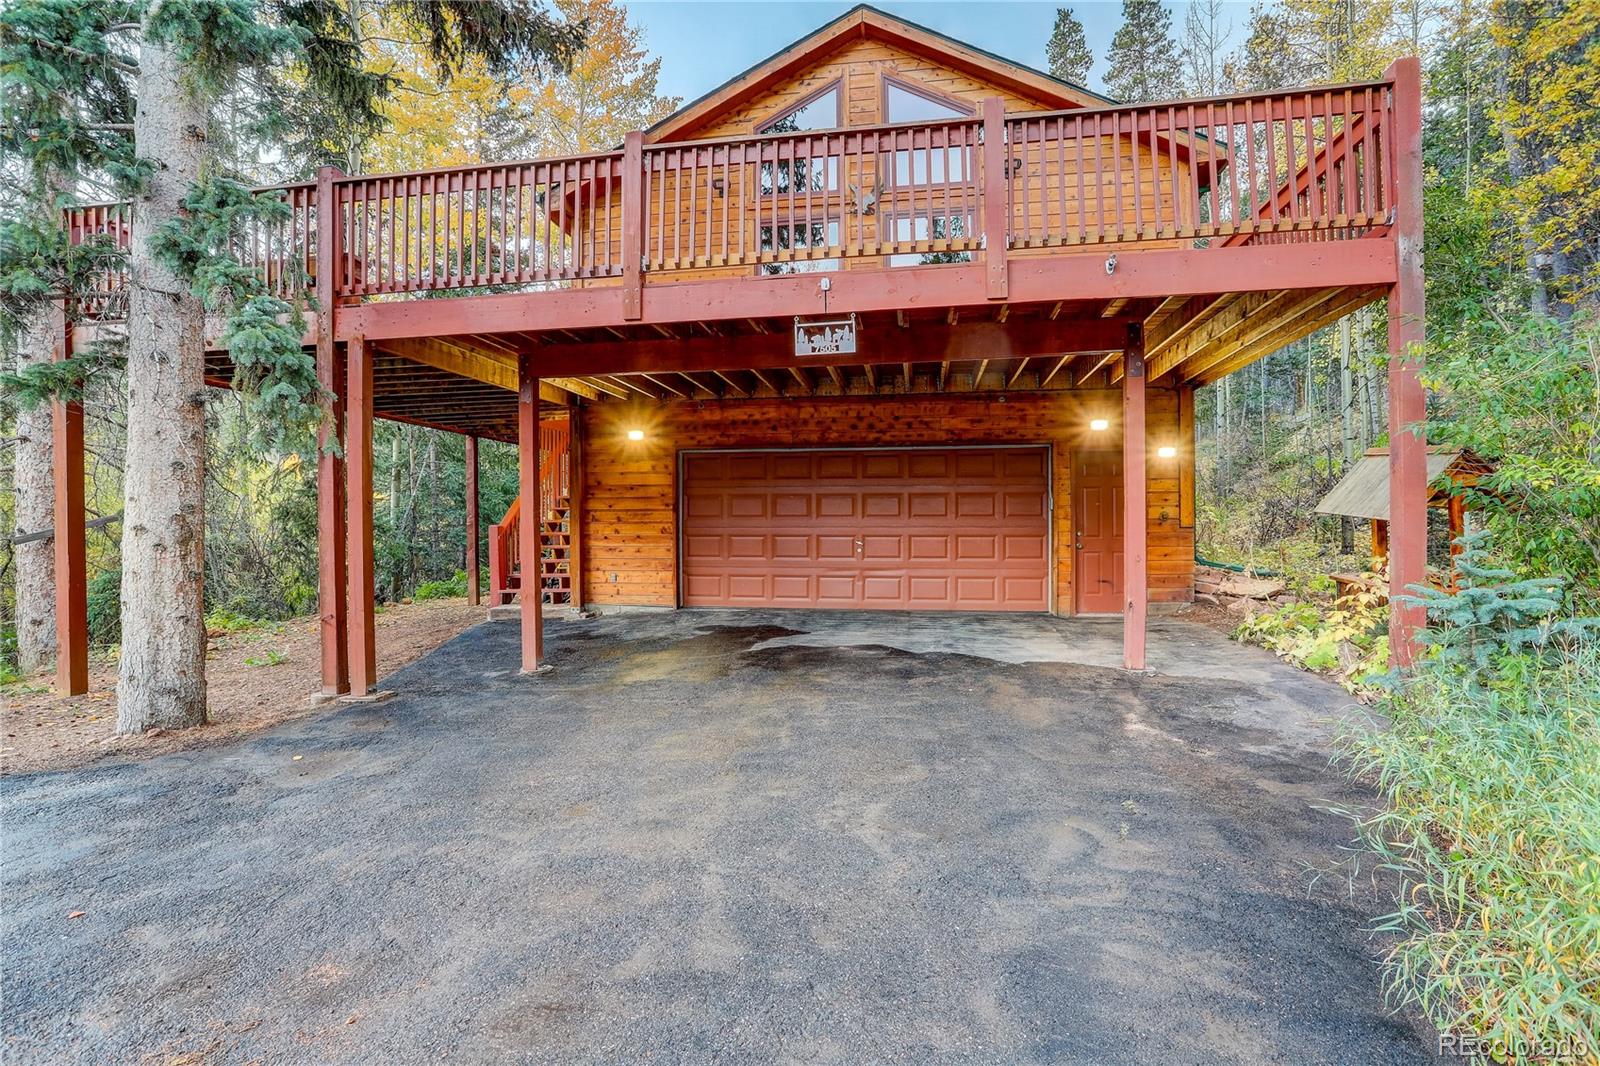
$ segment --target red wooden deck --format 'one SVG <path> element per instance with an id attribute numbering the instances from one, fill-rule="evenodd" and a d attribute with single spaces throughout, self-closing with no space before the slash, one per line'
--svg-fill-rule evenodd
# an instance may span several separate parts
<path id="1" fill-rule="evenodd" d="M 323 600 L 328 691 L 371 687 L 370 419 L 383 416 L 522 444 L 524 498 L 539 499 L 538 429 L 541 405 L 729 395 L 1066 388 L 1119 385 L 1124 395 L 1127 664 L 1143 668 L 1144 384 L 1204 385 L 1380 296 L 1389 295 L 1395 504 L 1390 566 L 1398 588 L 1423 577 L 1423 442 L 1404 429 L 1424 417 L 1413 344 L 1422 336 L 1420 68 L 1408 58 L 1378 82 L 1147 105 L 1008 115 L 993 97 L 970 119 L 653 144 L 636 132 L 611 153 L 390 175 L 350 176 L 325 168 L 315 181 L 262 191 L 289 205 L 285 219 L 239 232 L 232 251 L 282 296 L 315 306 L 310 335 L 345 457 L 322 457 Z M 852 315 L 861 323 L 859 352 L 796 364 L 790 327 L 795 317 Z M 124 278 L 109 270 L 63 332 L 63 353 L 120 313 Z M 82 530 L 81 499 L 73 499 L 74 407 L 58 416 L 58 531 Z M 70 209 L 65 219 L 74 240 L 129 244 L 128 210 L 103 204 Z M 62 686 L 79 687 L 82 600 L 62 599 Z M 68 534 L 58 576 L 68 594 L 84 575 Z M 526 611 L 524 666 L 540 663 L 539 612 Z M 1408 662 L 1414 612 L 1396 606 L 1396 655 Z M 522 557 L 538 557 L 536 523 L 520 525 Z M 213 353 L 210 378 L 224 384 L 232 374 L 225 351 Z M 349 601 L 337 593 L 348 568 Z"/>

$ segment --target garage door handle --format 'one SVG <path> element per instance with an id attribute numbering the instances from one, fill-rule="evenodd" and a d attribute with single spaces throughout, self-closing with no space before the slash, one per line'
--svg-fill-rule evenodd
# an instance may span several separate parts
<path id="1" fill-rule="evenodd" d="M 854 551 L 858 556 L 862 554 L 864 549 L 864 538 L 857 536 L 854 541 Z"/>

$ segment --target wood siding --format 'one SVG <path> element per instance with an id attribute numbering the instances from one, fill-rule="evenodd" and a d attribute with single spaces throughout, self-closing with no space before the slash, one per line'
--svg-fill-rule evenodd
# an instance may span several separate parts
<path id="1" fill-rule="evenodd" d="M 677 606 L 679 452 L 694 449 L 979 444 L 1048 444 L 1052 451 L 1054 588 L 1057 613 L 1070 613 L 1072 601 L 1071 449 L 1116 441 L 1120 395 L 1114 391 L 1078 391 L 1054 394 L 1012 393 L 1002 403 L 997 395 L 796 398 L 647 405 L 604 404 L 584 408 L 583 601 L 598 605 Z M 1179 442 L 1179 393 L 1153 388 L 1148 395 L 1149 568 L 1151 601 L 1187 601 L 1193 593 L 1193 529 L 1180 524 L 1180 467 L 1193 442 Z M 1091 416 L 1112 419 L 1110 431 L 1093 435 L 1086 429 Z M 1154 452 L 1163 444 L 1179 445 L 1179 459 L 1159 459 Z M 646 431 L 644 442 L 626 440 L 633 427 Z"/>

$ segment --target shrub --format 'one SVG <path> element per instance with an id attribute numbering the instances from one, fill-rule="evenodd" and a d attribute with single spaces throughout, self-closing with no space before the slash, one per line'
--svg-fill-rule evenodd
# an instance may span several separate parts
<path id="1" fill-rule="evenodd" d="M 467 593 L 467 576 L 465 570 L 457 570 L 450 578 L 423 582 L 418 585 L 414 594 L 414 600 L 419 602 L 429 600 L 464 597 Z"/>
<path id="2" fill-rule="evenodd" d="M 99 571 L 89 582 L 87 590 L 87 608 L 90 642 L 98 646 L 107 646 L 120 642 L 120 593 L 121 577 L 120 568 Z"/>
<path id="3" fill-rule="evenodd" d="M 1426 594 L 1431 655 L 1411 677 L 1394 682 L 1380 707 L 1389 723 L 1361 725 L 1343 739 L 1342 758 L 1353 774 L 1375 782 L 1385 804 L 1376 811 L 1351 812 L 1361 853 L 1376 857 L 1377 872 L 1393 877 L 1397 908 L 1378 923 L 1378 930 L 1398 938 L 1385 959 L 1386 987 L 1396 1004 L 1416 1004 L 1445 1032 L 1469 1033 L 1514 1049 L 1567 1044 L 1581 1061 L 1600 1050 L 1600 645 L 1591 620 L 1561 618 L 1567 597 L 1559 581 L 1519 582 L 1481 565 L 1473 547 L 1459 592 Z M 1541 1056 L 1514 1052 L 1502 1058 L 1522 1060 Z"/>

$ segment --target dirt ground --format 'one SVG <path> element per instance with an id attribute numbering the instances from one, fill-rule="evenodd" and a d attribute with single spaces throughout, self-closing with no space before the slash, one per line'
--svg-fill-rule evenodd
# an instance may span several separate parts
<path id="1" fill-rule="evenodd" d="M 212 636 L 207 652 L 208 725 L 179 733 L 152 732 L 139 736 L 115 736 L 117 664 L 100 659 L 92 665 L 89 693 L 64 699 L 51 691 L 52 676 L 43 675 L 0 689 L 0 776 L 78 766 L 112 754 L 158 754 L 229 739 L 314 712 L 308 697 L 320 687 L 317 619 L 297 619 L 252 630 Z M 485 618 L 485 608 L 469 606 L 464 598 L 387 606 L 377 615 L 376 646 L 379 677 L 410 663 Z"/>

